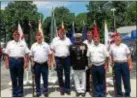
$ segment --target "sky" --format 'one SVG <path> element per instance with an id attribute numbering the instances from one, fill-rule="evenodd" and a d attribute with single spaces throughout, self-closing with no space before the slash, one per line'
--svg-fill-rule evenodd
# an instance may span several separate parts
<path id="1" fill-rule="evenodd" d="M 72 13 L 76 13 L 74 14 L 76 15 L 83 12 L 87 12 L 87 7 L 85 6 L 89 3 L 87 1 L 83 2 L 78 1 L 80 2 L 67 2 L 69 1 L 62 2 L 64 1 L 60 2 L 62 1 L 56 2 L 58 1 L 54 2 L 56 1 L 52 2 L 54 1 L 51 2 L 47 1 L 33 1 L 34 5 L 35 3 L 38 9 L 38 12 L 40 12 L 44 15 L 45 19 L 47 16 L 51 16 L 51 11 L 53 6 L 54 9 L 55 7 L 64 6 L 68 8 Z M 7 6 L 8 2 L 6 2 L 2 1 L 1 4 L 1 9 L 3 9 Z"/>

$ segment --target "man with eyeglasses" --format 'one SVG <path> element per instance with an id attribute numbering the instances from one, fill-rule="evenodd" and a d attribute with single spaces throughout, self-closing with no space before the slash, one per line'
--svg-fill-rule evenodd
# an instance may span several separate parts
<path id="1" fill-rule="evenodd" d="M 19 40 L 20 36 L 19 32 L 16 29 L 13 33 L 13 40 L 9 41 L 6 47 L 5 52 L 6 56 L 5 57 L 5 61 L 6 69 L 9 69 L 10 70 L 10 74 L 12 83 L 12 97 L 23 97 L 23 80 L 24 70 L 27 66 L 27 55 L 29 52 L 29 50 L 27 46 L 23 41 Z"/>

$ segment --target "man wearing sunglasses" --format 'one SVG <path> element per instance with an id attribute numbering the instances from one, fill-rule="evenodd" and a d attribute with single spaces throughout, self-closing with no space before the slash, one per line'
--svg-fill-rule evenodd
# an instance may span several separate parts
<path id="1" fill-rule="evenodd" d="M 12 97 L 23 97 L 23 78 L 24 70 L 27 66 L 27 59 L 26 57 L 28 56 L 26 56 L 29 52 L 29 50 L 25 43 L 23 41 L 19 40 L 20 36 L 19 32 L 16 29 L 13 33 L 13 40 L 9 41 L 5 50 L 6 58 L 5 56 L 6 69 L 9 69 L 10 70 L 10 74 L 12 83 Z"/>

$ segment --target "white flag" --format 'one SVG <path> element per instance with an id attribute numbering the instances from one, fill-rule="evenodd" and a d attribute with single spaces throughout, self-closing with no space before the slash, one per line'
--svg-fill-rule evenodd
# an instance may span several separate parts
<path id="1" fill-rule="evenodd" d="M 106 21 L 105 20 L 104 29 L 104 35 L 105 41 L 105 45 L 108 46 L 109 42 L 109 37 L 107 25 Z"/>
<path id="2" fill-rule="evenodd" d="M 42 26 L 42 22 L 40 17 L 38 28 L 39 31 L 43 37 L 42 41 L 43 40 L 44 42 L 44 36 Z"/>
<path id="3" fill-rule="evenodd" d="M 21 26 L 19 22 L 18 25 L 18 31 L 20 35 L 20 40 L 26 41 L 25 40 L 25 39 Z"/>

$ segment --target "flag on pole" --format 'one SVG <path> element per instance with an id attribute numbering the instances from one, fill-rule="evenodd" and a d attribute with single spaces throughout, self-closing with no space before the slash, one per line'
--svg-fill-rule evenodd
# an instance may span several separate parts
<path id="1" fill-rule="evenodd" d="M 51 41 L 54 37 L 59 36 L 57 34 L 57 30 L 56 21 L 54 13 L 54 9 L 52 8 L 51 16 L 51 20 L 50 33 L 50 43 Z"/>
<path id="2" fill-rule="evenodd" d="M 64 27 L 64 23 L 63 20 L 61 25 L 62 29 L 66 28 Z"/>
<path id="3" fill-rule="evenodd" d="M 20 40 L 22 40 L 27 46 L 26 40 L 25 42 L 25 38 L 23 32 L 23 31 L 19 22 L 18 23 L 18 31 L 20 35 Z M 25 81 L 23 83 L 25 86 L 29 81 L 29 77 L 28 79 L 29 75 L 29 70 L 27 70 L 29 69 L 25 70 Z M 10 83 L 9 82 L 9 84 L 10 84 Z"/>
<path id="4" fill-rule="evenodd" d="M 106 21 L 105 20 L 104 27 L 104 33 L 105 45 L 108 46 L 109 44 L 109 38 L 108 29 Z"/>
<path id="5" fill-rule="evenodd" d="M 63 35 L 66 36 L 65 25 L 64 27 L 64 22 L 62 20 L 61 27 L 64 31 L 65 34 Z"/>
<path id="6" fill-rule="evenodd" d="M 41 34 L 43 37 L 42 41 L 43 40 L 44 42 L 44 36 L 42 26 L 42 20 L 40 16 L 40 18 L 38 28 L 38 30 Z"/>
<path id="7" fill-rule="evenodd" d="M 82 41 L 86 40 L 87 38 L 87 28 L 84 21 L 83 20 L 83 24 L 82 35 Z"/>
<path id="8" fill-rule="evenodd" d="M 93 32 L 93 36 L 99 36 L 98 27 L 95 21 L 94 20 Z"/>
<path id="9" fill-rule="evenodd" d="M 74 21 L 72 24 L 72 27 L 70 31 L 70 39 L 72 43 L 75 43 L 75 37 L 74 39 L 75 30 Z"/>
<path id="10" fill-rule="evenodd" d="M 19 22 L 18 23 L 18 31 L 20 35 L 20 40 L 25 41 L 25 39 L 21 26 Z"/>

